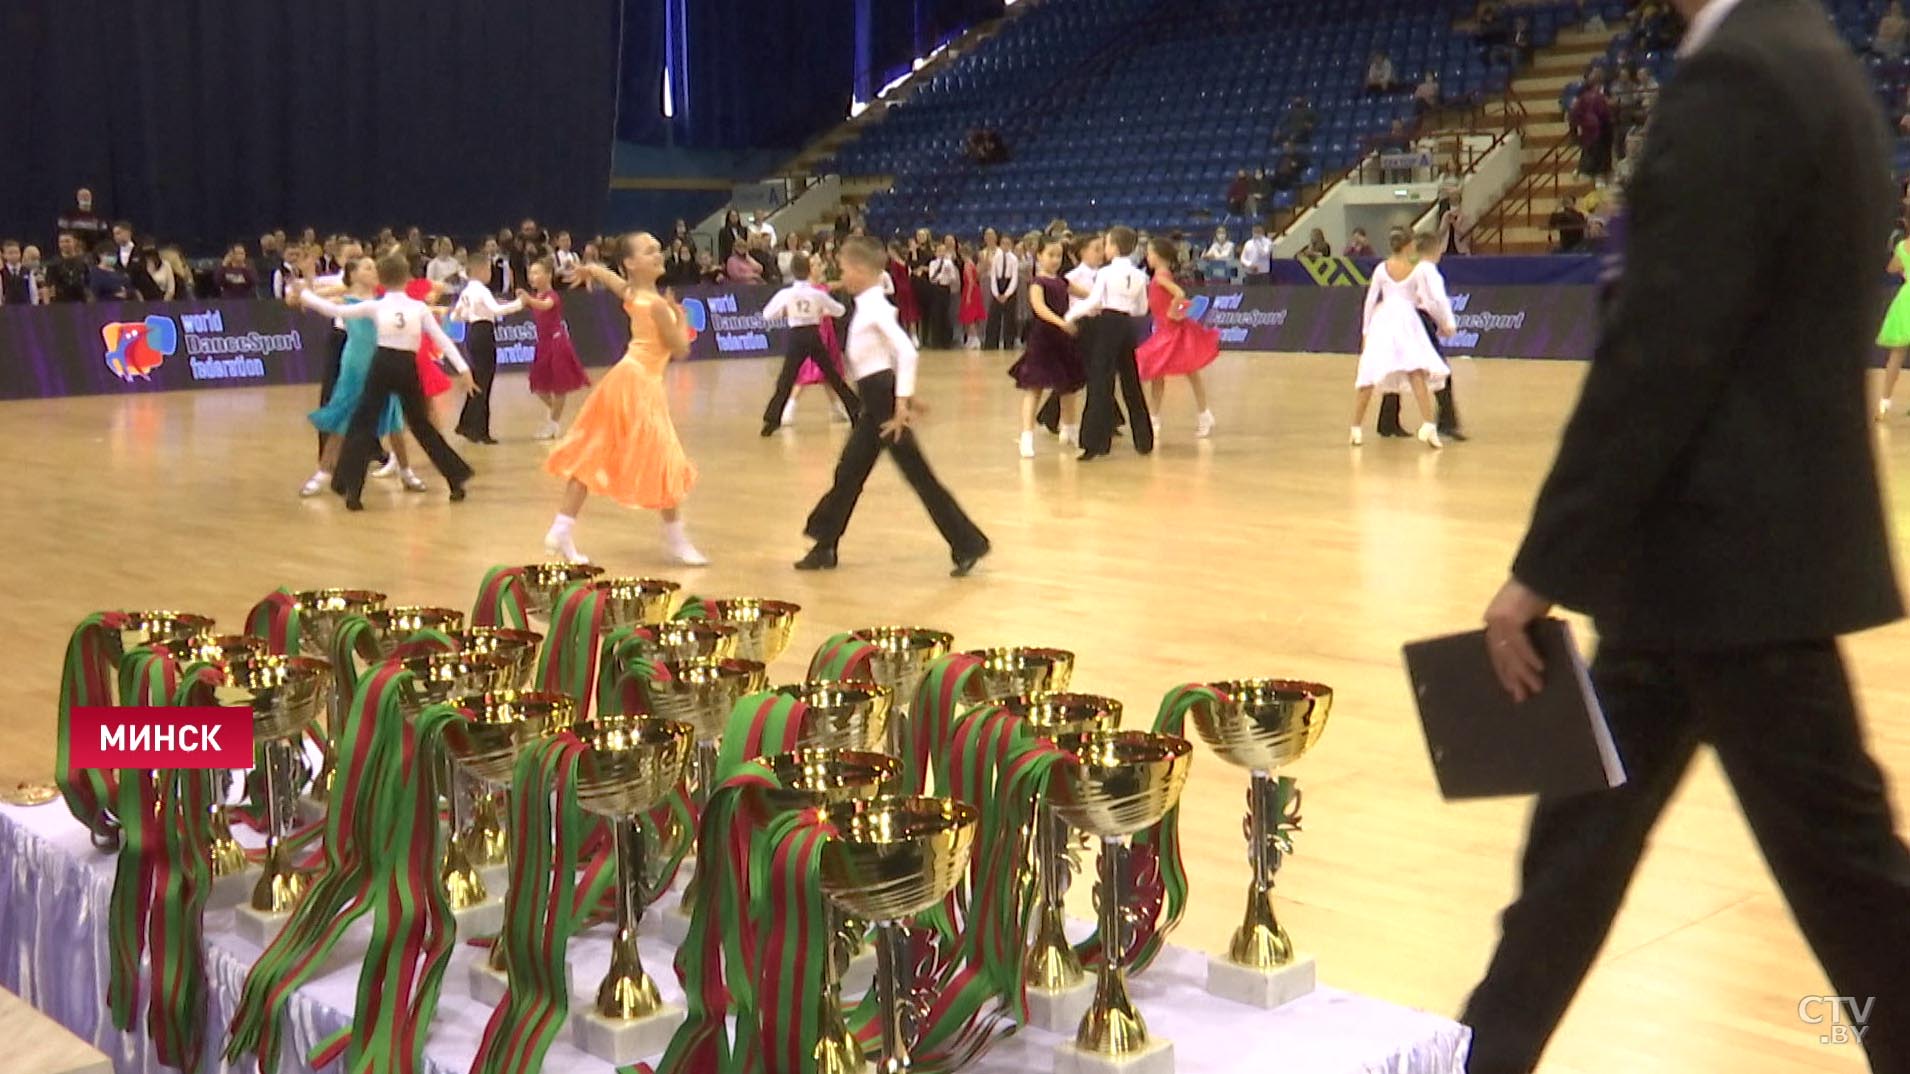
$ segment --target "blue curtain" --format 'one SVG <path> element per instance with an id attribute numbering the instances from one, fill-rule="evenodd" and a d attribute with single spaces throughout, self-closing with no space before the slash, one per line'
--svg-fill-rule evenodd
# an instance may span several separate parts
<path id="1" fill-rule="evenodd" d="M 618 107 L 616 126 L 618 139 L 639 144 L 663 144 L 667 139 L 667 125 L 662 109 L 662 75 L 668 56 L 671 6 L 680 8 L 682 0 L 621 0 L 623 15 Z"/>
<path id="2" fill-rule="evenodd" d="M 684 6 L 688 67 L 683 107 L 679 107 L 676 144 L 696 148 L 755 148 L 796 147 L 830 124 L 846 118 L 851 95 L 854 61 L 854 0 L 697 0 Z"/>
<path id="3" fill-rule="evenodd" d="M 0 33 L 9 66 L 0 141 L 0 233 L 47 242 L 56 217 L 79 185 L 94 188 L 101 212 L 131 219 L 143 232 L 201 247 L 255 236 L 274 227 L 367 230 L 390 224 L 472 236 L 532 215 L 552 226 L 588 232 L 599 226 L 607 197 L 618 77 L 619 0 L 571 0 L 558 9 L 534 0 L 471 0 L 434 4 L 341 0 L 320 4 L 219 0 L 173 0 L 150 4 L 108 0 L 8 0 L 0 6 Z"/>

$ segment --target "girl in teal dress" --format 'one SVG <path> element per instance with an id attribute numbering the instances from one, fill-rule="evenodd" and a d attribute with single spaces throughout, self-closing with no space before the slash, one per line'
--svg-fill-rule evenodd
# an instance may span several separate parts
<path id="1" fill-rule="evenodd" d="M 1879 420 L 1888 415 L 1898 377 L 1910 348 L 1910 275 L 1905 272 L 1910 266 L 1910 238 L 1896 245 L 1887 268 L 1888 273 L 1906 278 L 1889 307 L 1877 340 L 1878 345 L 1889 348 L 1878 411 Z"/>
<path id="2" fill-rule="evenodd" d="M 309 414 L 309 421 L 326 437 L 318 469 L 300 490 L 301 497 L 315 496 L 329 484 L 344 443 L 344 435 L 359 402 L 372 358 L 377 348 L 377 327 L 371 318 L 346 319 L 347 342 L 342 356 L 339 379 L 329 402 Z M 399 463 L 405 488 L 420 492 L 427 487 L 410 467 L 402 435 L 403 417 L 397 400 L 393 398 L 379 426 L 379 436 L 386 439 Z M 347 287 L 345 302 L 371 300 L 377 296 L 376 260 L 366 256 L 346 267 Z"/>

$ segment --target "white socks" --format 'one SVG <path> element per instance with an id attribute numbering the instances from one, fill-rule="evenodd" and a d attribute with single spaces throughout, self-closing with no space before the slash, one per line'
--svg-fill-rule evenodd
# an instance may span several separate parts
<path id="1" fill-rule="evenodd" d="M 679 563 L 689 566 L 706 566 L 709 561 L 689 540 L 686 529 L 681 519 L 664 522 L 662 527 L 665 547 Z"/>
<path id="2" fill-rule="evenodd" d="M 590 561 L 575 546 L 572 535 L 576 521 L 574 517 L 559 513 L 555 517 L 551 526 L 544 539 L 544 548 L 547 554 L 572 564 L 586 564 Z"/>
<path id="3" fill-rule="evenodd" d="M 797 405 L 795 399 L 792 398 L 786 402 L 781 415 L 780 423 L 784 425 L 789 425 L 794 423 L 797 415 Z"/>
<path id="4" fill-rule="evenodd" d="M 1417 429 L 1416 438 L 1434 450 L 1443 448 L 1443 443 L 1438 434 L 1436 424 L 1432 422 L 1425 422 Z"/>
<path id="5" fill-rule="evenodd" d="M 1026 459 L 1035 458 L 1035 439 L 1033 431 L 1024 431 L 1019 436 L 1018 444 L 1020 457 Z"/>
<path id="6" fill-rule="evenodd" d="M 1080 428 L 1078 424 L 1074 425 L 1064 424 L 1058 426 L 1058 434 L 1061 445 L 1079 447 Z"/>
<path id="7" fill-rule="evenodd" d="M 320 468 L 312 476 L 300 489 L 300 496 L 305 499 L 318 494 L 330 483 L 332 475 L 330 471 Z"/>
<path id="8" fill-rule="evenodd" d="M 1349 445 L 1357 447 L 1363 445 L 1363 429 L 1359 426 L 1350 426 Z"/>
<path id="9" fill-rule="evenodd" d="M 411 468 L 403 468 L 399 475 L 404 488 L 408 491 L 415 492 L 422 492 L 427 491 L 428 486 Z"/>
<path id="10" fill-rule="evenodd" d="M 1195 432 L 1196 438 L 1206 438 L 1211 436 L 1215 425 L 1215 419 L 1211 410 L 1202 410 L 1197 417 Z"/>

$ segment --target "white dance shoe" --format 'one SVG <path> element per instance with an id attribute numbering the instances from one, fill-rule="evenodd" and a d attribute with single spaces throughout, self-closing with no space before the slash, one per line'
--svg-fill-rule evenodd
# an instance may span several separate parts
<path id="1" fill-rule="evenodd" d="M 1020 458 L 1031 459 L 1035 457 L 1035 438 L 1033 432 L 1022 432 L 1019 436 L 1018 444 Z"/>
<path id="2" fill-rule="evenodd" d="M 1353 425 L 1350 429 L 1349 445 L 1355 447 L 1363 446 L 1363 431 L 1361 427 Z"/>
<path id="3" fill-rule="evenodd" d="M 331 478 L 331 473 L 321 470 L 316 472 L 301 488 L 299 494 L 301 498 L 309 498 L 320 494 L 327 486 Z"/>
<path id="4" fill-rule="evenodd" d="M 1203 410 L 1197 417 L 1194 436 L 1199 439 L 1209 438 L 1213 433 L 1215 426 L 1215 418 L 1211 410 Z"/>
<path id="5" fill-rule="evenodd" d="M 545 553 L 555 560 L 577 565 L 584 565 L 590 562 L 589 558 L 578 550 L 571 535 L 554 530 L 546 534 L 543 545 Z"/>
<path id="6" fill-rule="evenodd" d="M 1430 448 L 1435 450 L 1442 449 L 1444 445 L 1438 433 L 1436 424 L 1432 422 L 1426 422 L 1421 425 L 1415 434 L 1416 438 Z"/>

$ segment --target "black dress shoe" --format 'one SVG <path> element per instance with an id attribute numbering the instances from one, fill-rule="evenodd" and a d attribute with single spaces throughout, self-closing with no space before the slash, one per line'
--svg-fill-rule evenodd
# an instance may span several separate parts
<path id="1" fill-rule="evenodd" d="M 956 554 L 953 558 L 954 566 L 950 573 L 950 577 L 961 578 L 968 576 L 980 560 L 991 552 L 991 546 L 985 545 L 975 552 Z"/>
<path id="2" fill-rule="evenodd" d="M 345 506 L 348 511 L 361 512 L 365 509 L 361 500 L 354 498 L 349 498 L 345 500 Z"/>
<path id="3" fill-rule="evenodd" d="M 450 502 L 462 502 L 466 497 L 466 488 L 461 484 L 455 484 L 450 487 L 449 498 Z"/>
<path id="4" fill-rule="evenodd" d="M 1077 461 L 1084 462 L 1088 462 L 1098 458 L 1105 457 L 1108 453 L 1104 451 L 1087 451 L 1083 450 L 1077 457 Z"/>
<path id="5" fill-rule="evenodd" d="M 805 556 L 794 564 L 795 569 L 802 571 L 833 570 L 838 564 L 836 548 L 832 546 L 817 544 Z"/>
<path id="6" fill-rule="evenodd" d="M 1439 434 L 1443 440 L 1455 442 L 1464 442 L 1470 439 L 1467 435 L 1457 430 L 1440 430 Z"/>
<path id="7" fill-rule="evenodd" d="M 500 442 L 488 434 L 480 438 L 479 442 L 486 445 L 496 445 Z"/>
<path id="8" fill-rule="evenodd" d="M 1377 430 L 1377 434 L 1382 437 L 1393 438 L 1406 438 L 1412 435 L 1402 427 L 1398 426 L 1388 428 L 1382 428 Z"/>
<path id="9" fill-rule="evenodd" d="M 767 438 L 776 434 L 780 428 L 779 424 L 766 423 L 762 427 L 760 434 L 761 437 Z"/>

